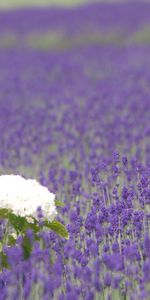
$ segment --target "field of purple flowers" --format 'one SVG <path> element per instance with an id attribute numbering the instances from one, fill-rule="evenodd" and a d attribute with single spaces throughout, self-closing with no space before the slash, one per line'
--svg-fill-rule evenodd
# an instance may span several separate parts
<path id="1" fill-rule="evenodd" d="M 150 4 L 138 4 L 94 4 L 71 9 L 31 9 L 0 12 L 0 174 L 19 174 L 28 178 L 35 178 L 50 189 L 65 206 L 58 209 L 58 220 L 65 224 L 69 232 L 69 239 L 65 240 L 51 231 L 41 232 L 42 243 L 34 240 L 32 230 L 27 231 L 32 247 L 32 251 L 27 260 L 23 258 L 20 236 L 16 245 L 6 246 L 5 251 L 9 265 L 5 267 L 2 259 L 0 265 L 0 300 L 71 300 L 150 300 L 150 294 L 150 93 Z M 0 237 L 4 236 L 1 228 Z"/>

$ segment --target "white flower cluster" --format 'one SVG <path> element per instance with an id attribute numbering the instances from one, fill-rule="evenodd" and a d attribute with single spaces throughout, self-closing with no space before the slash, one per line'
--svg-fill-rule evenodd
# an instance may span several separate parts
<path id="1" fill-rule="evenodd" d="M 38 215 L 37 208 L 40 207 L 42 211 L 43 218 L 52 222 L 57 214 L 55 203 L 55 195 L 49 192 L 47 188 L 39 184 L 36 180 L 32 179 L 26 179 L 19 175 L 0 175 L 0 208 L 4 208 L 9 209 L 16 215 L 26 217 L 28 221 L 32 222 L 33 221 L 32 217 L 38 220 Z"/>

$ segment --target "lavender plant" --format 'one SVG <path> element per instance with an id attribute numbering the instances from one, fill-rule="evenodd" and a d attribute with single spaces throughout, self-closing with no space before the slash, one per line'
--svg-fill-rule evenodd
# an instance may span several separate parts
<path id="1" fill-rule="evenodd" d="M 26 178 L 34 178 L 54 194 L 61 202 L 65 205 L 57 207 L 57 221 L 65 225 L 69 234 L 68 240 L 54 232 L 49 227 L 45 229 L 40 221 L 41 230 L 36 231 L 33 223 L 25 223 L 24 234 L 20 234 L 4 243 L 0 266 L 0 299 L 5 300 L 21 299 L 96 300 L 135 300 L 139 299 L 150 300 L 150 176 L 149 111 L 150 107 L 149 96 L 150 90 L 149 86 L 150 70 L 149 44 L 136 43 L 137 32 L 143 32 L 144 26 L 149 27 L 150 4 L 117 4 L 95 4 L 74 9 L 54 9 L 12 11 L 0 13 L 0 31 L 2 36 L 11 34 L 16 37 L 16 42 L 0 49 L 0 154 L 1 174 L 19 174 Z M 46 42 L 45 46 L 41 48 L 39 44 L 30 43 L 32 36 L 48 36 L 52 32 L 58 35 L 59 43 Z M 1 216 L 0 223 L 0 238 L 5 237 L 5 221 Z M 107 36 L 107 44 L 100 36 Z M 118 35 L 112 38 L 112 30 Z M 88 38 L 95 33 L 96 39 Z M 16 226 L 16 219 L 12 225 Z"/>

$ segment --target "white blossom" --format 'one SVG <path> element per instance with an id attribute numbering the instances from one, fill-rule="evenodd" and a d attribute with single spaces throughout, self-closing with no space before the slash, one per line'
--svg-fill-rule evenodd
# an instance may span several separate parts
<path id="1" fill-rule="evenodd" d="M 28 221 L 32 222 L 32 217 L 38 220 L 38 215 L 37 208 L 40 207 L 43 214 L 43 218 L 52 222 L 57 214 L 55 203 L 55 195 L 52 193 L 45 187 L 39 184 L 36 180 L 32 179 L 26 179 L 19 175 L 0 175 L 0 208 L 10 209 L 14 214 L 19 216 L 26 217 Z"/>

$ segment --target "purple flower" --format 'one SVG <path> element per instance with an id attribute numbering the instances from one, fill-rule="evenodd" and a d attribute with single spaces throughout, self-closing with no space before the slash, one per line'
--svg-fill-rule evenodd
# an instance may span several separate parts
<path id="1" fill-rule="evenodd" d="M 103 257 L 103 262 L 106 266 L 109 269 L 113 271 L 123 271 L 124 269 L 124 259 L 122 255 L 118 253 L 113 253 L 115 254 L 104 254 Z"/>

